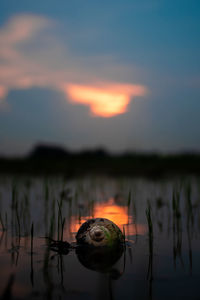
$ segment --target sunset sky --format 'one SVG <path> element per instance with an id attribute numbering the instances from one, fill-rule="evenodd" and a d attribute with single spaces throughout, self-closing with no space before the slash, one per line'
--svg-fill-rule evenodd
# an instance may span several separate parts
<path id="1" fill-rule="evenodd" d="M 30 151 L 36 143 L 58 144 L 72 150 L 102 147 L 113 152 L 129 150 L 136 151 L 157 151 L 166 152 L 189 151 L 200 151 L 200 2 L 196 0 L 124 0 L 119 1 L 75 0 L 71 1 L 61 0 L 57 1 L 49 0 L 38 1 L 22 0 L 0 0 L 0 155 L 22 155 Z"/>

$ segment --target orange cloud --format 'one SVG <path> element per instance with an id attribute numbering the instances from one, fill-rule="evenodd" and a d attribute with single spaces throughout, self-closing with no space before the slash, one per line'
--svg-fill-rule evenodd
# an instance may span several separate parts
<path id="1" fill-rule="evenodd" d="M 0 85 L 0 99 L 6 98 L 5 97 L 7 93 L 7 91 L 5 87 Z"/>
<path id="2" fill-rule="evenodd" d="M 78 103 L 89 105 L 91 112 L 95 115 L 103 117 L 110 117 L 127 112 L 127 107 L 132 97 L 137 96 L 144 96 L 146 93 L 146 89 L 144 86 L 118 83 L 114 83 L 110 84 L 106 83 L 99 86 L 88 86 L 72 84 L 68 84 L 64 85 L 64 90 L 73 102 Z"/>
<path id="3" fill-rule="evenodd" d="M 139 96 L 144 96 L 146 93 L 146 88 L 141 85 L 137 85 L 120 83 L 120 73 L 124 82 L 128 77 L 128 68 L 122 65 L 116 65 L 109 56 L 109 60 L 100 57 L 88 59 L 74 56 L 74 53 L 70 53 L 68 47 L 60 41 L 52 31 L 55 26 L 53 21 L 41 16 L 24 14 L 24 15 L 13 16 L 0 30 L 0 99 L 4 99 L 11 89 L 27 89 L 33 87 L 49 88 L 64 92 L 67 100 L 89 106 L 93 115 L 104 117 L 111 117 L 120 114 L 125 113 L 132 97 Z M 103 83 L 99 84 L 97 83 L 102 82 L 101 78 L 106 78 Z M 78 82 L 86 82 L 86 84 L 75 84 Z M 117 79 L 118 82 L 109 83 Z M 88 84 L 88 82 L 93 82 L 93 84 Z"/>

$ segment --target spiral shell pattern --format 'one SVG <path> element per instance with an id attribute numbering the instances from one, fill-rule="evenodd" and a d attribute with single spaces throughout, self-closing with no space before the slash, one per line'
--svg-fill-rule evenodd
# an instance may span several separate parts
<path id="1" fill-rule="evenodd" d="M 111 221 L 107 219 L 103 218 L 96 218 L 94 219 L 90 219 L 81 225 L 81 226 L 78 231 L 76 236 L 77 242 L 80 245 L 88 245 L 96 247 L 108 246 L 112 246 L 123 242 L 123 235 L 121 231 L 117 225 Z"/>

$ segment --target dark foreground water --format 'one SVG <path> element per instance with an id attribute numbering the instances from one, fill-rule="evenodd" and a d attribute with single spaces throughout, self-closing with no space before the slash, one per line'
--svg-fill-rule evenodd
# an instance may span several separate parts
<path id="1" fill-rule="evenodd" d="M 87 178 L 70 181 L 64 178 L 30 178 L 0 177 L 0 299 L 171 299 L 200 299 L 200 178 L 188 177 L 156 181 L 124 178 L 119 179 L 105 178 Z M 75 234 L 82 223 L 90 217 L 103 217 L 114 221 L 126 235 L 126 246 L 124 251 L 115 251 L 112 255 L 102 256 L 97 254 L 79 253 L 75 249 L 65 253 L 59 253 L 49 250 L 47 237 L 66 240 L 70 242 L 75 241 Z"/>

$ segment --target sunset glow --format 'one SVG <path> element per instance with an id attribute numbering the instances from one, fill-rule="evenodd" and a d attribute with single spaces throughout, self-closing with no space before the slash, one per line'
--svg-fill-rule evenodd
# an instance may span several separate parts
<path id="1" fill-rule="evenodd" d="M 72 84 L 68 84 L 63 88 L 69 97 L 73 102 L 88 105 L 90 106 L 90 109 L 93 115 L 104 117 L 111 117 L 119 114 L 126 113 L 129 102 L 130 104 L 131 97 L 136 96 L 142 96 L 146 94 L 146 90 L 145 87 L 139 85 L 123 84 L 115 83 L 113 84 L 107 84 L 96 86 L 88 86 Z"/>
<path id="2" fill-rule="evenodd" d="M 4 98 L 7 93 L 6 87 L 5 89 L 4 87 L 0 85 L 0 100 Z"/>
<path id="3" fill-rule="evenodd" d="M 121 206 L 116 204 L 113 198 L 110 198 L 107 202 L 101 203 L 95 203 L 94 208 L 93 215 L 91 216 L 82 217 L 81 220 L 78 217 L 72 216 L 71 220 L 70 229 L 71 233 L 76 233 L 78 230 L 81 224 L 82 224 L 90 218 L 92 217 L 97 218 L 106 218 L 112 221 L 119 226 L 119 227 L 123 232 L 123 227 L 125 227 L 126 233 L 128 235 L 132 235 L 139 234 L 144 235 L 147 231 L 147 229 L 145 224 L 135 224 L 131 217 L 129 215 L 127 206 Z"/>
<path id="4" fill-rule="evenodd" d="M 113 198 L 111 198 L 105 203 L 97 203 L 94 208 L 94 217 L 96 218 L 101 217 L 109 219 L 115 223 L 122 229 L 123 225 L 128 224 L 129 220 L 128 211 L 126 206 L 120 206 L 116 204 L 115 203 Z"/>
<path id="5" fill-rule="evenodd" d="M 56 27 L 54 21 L 43 16 L 27 14 L 12 16 L 7 22 L 0 27 L 0 42 L 1 46 L 0 51 L 0 99 L 5 98 L 11 89 L 29 89 L 35 87 L 51 89 L 64 92 L 66 99 L 74 103 L 81 104 L 89 106 L 90 111 L 93 116 L 98 116 L 108 118 L 127 112 L 129 103 L 133 97 L 146 95 L 146 88 L 142 85 L 138 85 L 127 83 L 116 82 L 115 79 L 119 71 L 110 71 L 116 69 L 123 73 L 127 74 L 131 71 L 122 65 L 118 66 L 110 62 L 106 64 L 105 73 L 100 73 L 91 69 L 89 65 L 81 64 L 77 64 L 77 59 L 59 39 L 53 34 L 51 29 Z M 107 79 L 106 73 L 112 73 L 109 79 L 103 81 L 104 75 Z M 103 65 L 104 59 L 97 64 Z M 87 77 L 87 85 L 83 83 Z M 41 43 L 41 35 L 43 38 L 43 43 Z M 48 47 L 50 40 L 52 45 Z M 65 62 L 72 62 L 69 64 Z"/>

